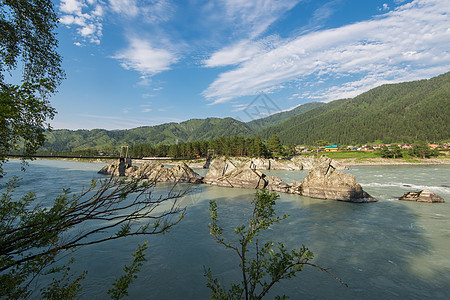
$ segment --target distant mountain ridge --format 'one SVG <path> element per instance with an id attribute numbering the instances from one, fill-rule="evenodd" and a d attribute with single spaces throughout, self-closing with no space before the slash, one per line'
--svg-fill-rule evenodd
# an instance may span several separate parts
<path id="1" fill-rule="evenodd" d="M 45 149 L 55 151 L 68 151 L 105 146 L 135 145 L 142 144 L 156 145 L 165 144 L 174 144 L 178 142 L 184 142 L 206 140 L 221 136 L 227 136 L 225 137 L 250 135 L 252 131 L 246 124 L 232 118 L 209 118 L 205 119 L 193 119 L 179 123 L 169 123 L 153 126 L 147 126 L 124 130 L 118 130 L 110 131 L 102 129 L 86 130 L 55 130 L 47 134 L 47 140 L 44 146 Z"/>
<path id="2" fill-rule="evenodd" d="M 277 113 L 267 117 L 245 123 L 231 118 L 217 118 L 193 119 L 179 123 L 167 123 L 155 126 L 147 126 L 126 130 L 118 130 L 110 131 L 102 129 L 86 130 L 55 130 L 49 133 L 44 148 L 53 151 L 67 151 L 106 146 L 134 145 L 143 144 L 156 145 L 208 140 L 220 137 L 245 136 L 259 136 L 263 139 L 267 139 L 273 134 L 277 135 L 284 144 L 312 144 L 318 140 L 325 140 L 332 143 L 343 144 L 365 143 L 380 140 L 386 142 L 412 142 L 418 139 L 434 142 L 450 138 L 450 72 L 430 79 L 386 85 L 375 88 L 352 99 L 344 99 L 326 103 L 315 102 L 301 105 L 289 111 Z"/>

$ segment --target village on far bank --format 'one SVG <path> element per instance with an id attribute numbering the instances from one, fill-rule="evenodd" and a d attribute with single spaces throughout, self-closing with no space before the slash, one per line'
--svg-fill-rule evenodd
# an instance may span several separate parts
<path id="1" fill-rule="evenodd" d="M 367 144 L 359 146 L 348 145 L 348 146 L 329 145 L 316 147 L 304 146 L 299 145 L 295 147 L 296 153 L 310 153 L 318 151 L 321 152 L 327 152 L 350 151 L 363 151 L 368 152 L 381 151 L 385 146 L 390 150 L 396 146 L 403 150 L 408 150 L 412 148 L 412 144 L 385 144 Z M 428 147 L 432 150 L 436 149 L 441 150 L 445 150 L 450 149 L 450 142 L 445 142 L 447 143 L 440 144 L 426 143 Z"/>

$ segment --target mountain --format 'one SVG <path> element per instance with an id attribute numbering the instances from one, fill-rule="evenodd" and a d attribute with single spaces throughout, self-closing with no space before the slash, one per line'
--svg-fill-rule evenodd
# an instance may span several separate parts
<path id="1" fill-rule="evenodd" d="M 448 73 L 426 80 L 384 85 L 373 89 L 352 99 L 337 100 L 299 115 L 294 116 L 278 124 L 262 130 L 257 134 L 264 140 L 275 134 L 279 137 L 282 143 L 291 144 L 312 144 L 318 140 L 325 140 L 332 143 L 341 144 L 352 144 L 372 142 L 378 140 L 385 142 L 412 142 L 416 140 L 426 140 L 432 142 L 444 140 L 450 138 L 450 71 Z"/>
<path id="2" fill-rule="evenodd" d="M 326 103 L 318 102 L 312 102 L 297 106 L 293 109 L 286 111 L 281 112 L 262 118 L 251 121 L 246 123 L 248 127 L 254 130 L 261 130 L 278 124 L 287 119 L 296 115 L 302 114 L 320 106 L 324 105 Z"/>
<path id="3" fill-rule="evenodd" d="M 147 126 L 126 130 L 118 130 L 110 131 L 102 129 L 86 130 L 55 130 L 48 133 L 46 142 L 44 148 L 51 151 L 69 151 L 101 146 L 111 146 L 130 145 L 147 144 L 151 145 L 172 144 L 179 142 L 183 142 L 207 140 L 222 136 L 228 137 L 250 135 L 253 131 L 244 123 L 231 118 L 208 118 L 206 119 L 193 119 L 179 123 L 167 123 L 155 126 Z"/>
<path id="4" fill-rule="evenodd" d="M 450 138 L 450 72 L 427 80 L 385 85 L 375 88 L 352 99 L 337 100 L 326 104 L 317 102 L 301 105 L 290 111 L 282 112 L 246 123 L 230 118 L 193 119 L 179 123 L 170 123 L 154 126 L 139 127 L 134 129 L 109 131 L 101 129 L 87 130 L 55 130 L 48 133 L 44 149 L 52 151 L 69 151 L 96 147 L 145 144 L 152 145 L 173 144 L 179 142 L 210 140 L 220 137 L 245 136 L 253 136 L 257 135 L 266 140 L 274 134 L 278 136 L 283 144 L 312 144 L 318 140 L 325 140 L 331 143 L 342 144 L 358 144 L 372 142 L 378 140 L 385 142 L 413 142 L 417 140 L 426 140 L 432 142 L 442 141 Z"/>

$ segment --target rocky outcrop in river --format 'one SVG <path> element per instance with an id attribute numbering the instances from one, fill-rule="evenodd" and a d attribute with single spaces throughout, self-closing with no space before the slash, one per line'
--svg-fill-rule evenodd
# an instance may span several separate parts
<path id="1" fill-rule="evenodd" d="M 202 177 L 191 169 L 183 162 L 175 164 L 171 167 L 166 167 L 162 162 L 152 162 L 143 164 L 139 167 L 134 166 L 125 169 L 125 176 L 137 178 L 143 178 L 159 182 L 177 182 L 198 183 L 202 183 Z M 119 176 L 119 164 L 113 163 L 102 168 L 98 173 L 108 175 Z"/>
<path id="2" fill-rule="evenodd" d="M 138 167 L 129 167 L 121 170 L 120 174 L 136 178 L 144 178 L 159 182 L 174 182 L 203 183 L 226 187 L 239 188 L 260 189 L 264 188 L 272 191 L 296 194 L 313 198 L 327 199 L 354 202 L 372 202 L 376 200 L 362 190 L 361 186 L 357 184 L 354 176 L 337 171 L 338 167 L 333 160 L 326 157 L 314 158 L 311 163 L 311 169 L 304 181 L 295 182 L 289 185 L 276 176 L 268 176 L 259 169 L 266 164 L 270 167 L 271 161 L 259 159 L 230 159 L 223 157 L 218 157 L 213 160 L 204 179 L 183 162 L 175 164 L 171 167 L 167 167 L 160 162 L 145 163 Z M 119 164 L 110 164 L 101 169 L 98 173 L 109 175 L 119 176 Z"/>
<path id="3" fill-rule="evenodd" d="M 206 175 L 203 180 L 204 183 L 214 185 L 228 187 L 259 189 L 265 188 L 269 190 L 280 192 L 288 192 L 289 188 L 287 184 L 277 177 L 272 176 L 268 176 L 256 169 L 256 167 L 252 160 L 248 160 L 244 162 L 237 163 L 223 157 L 216 158 L 211 164 L 209 171 Z"/>
<path id="4" fill-rule="evenodd" d="M 399 198 L 399 200 L 414 201 L 418 202 L 435 203 L 443 203 L 445 202 L 443 198 L 436 194 L 428 190 L 421 190 L 423 191 L 415 192 L 406 192 L 403 196 Z"/>
<path id="5" fill-rule="evenodd" d="M 290 193 L 294 193 L 313 198 L 336 200 L 352 202 L 373 202 L 378 201 L 362 190 L 361 185 L 357 184 L 356 181 L 355 176 L 337 171 L 337 167 L 335 166 L 333 161 L 329 158 L 323 156 L 316 159 L 313 163 L 312 168 L 305 179 L 301 182 L 294 182 L 290 187 Z"/>

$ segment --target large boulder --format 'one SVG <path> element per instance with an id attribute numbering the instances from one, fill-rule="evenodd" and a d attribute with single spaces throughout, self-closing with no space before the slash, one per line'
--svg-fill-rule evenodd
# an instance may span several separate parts
<path id="1" fill-rule="evenodd" d="M 266 189 L 281 192 L 286 192 L 289 190 L 289 186 L 276 176 L 267 176 L 256 168 L 256 166 L 251 159 L 239 162 L 232 161 L 223 157 L 216 158 L 211 164 L 209 171 L 204 178 L 203 182 L 208 184 L 227 187 L 231 187 L 255 189 L 259 189 L 266 188 Z"/>
<path id="2" fill-rule="evenodd" d="M 423 191 L 415 192 L 406 192 L 403 196 L 398 199 L 400 200 L 413 201 L 431 203 L 443 203 L 445 202 L 443 198 L 436 194 L 428 190 L 421 190 Z"/>
<path id="3" fill-rule="evenodd" d="M 353 202 L 373 202 L 377 200 L 372 197 L 363 191 L 361 186 L 356 183 L 355 176 L 337 171 L 331 159 L 323 156 L 316 159 L 315 160 L 312 167 L 307 176 L 301 184 L 296 182 L 291 185 L 290 192 L 313 198 L 326 199 Z"/>

